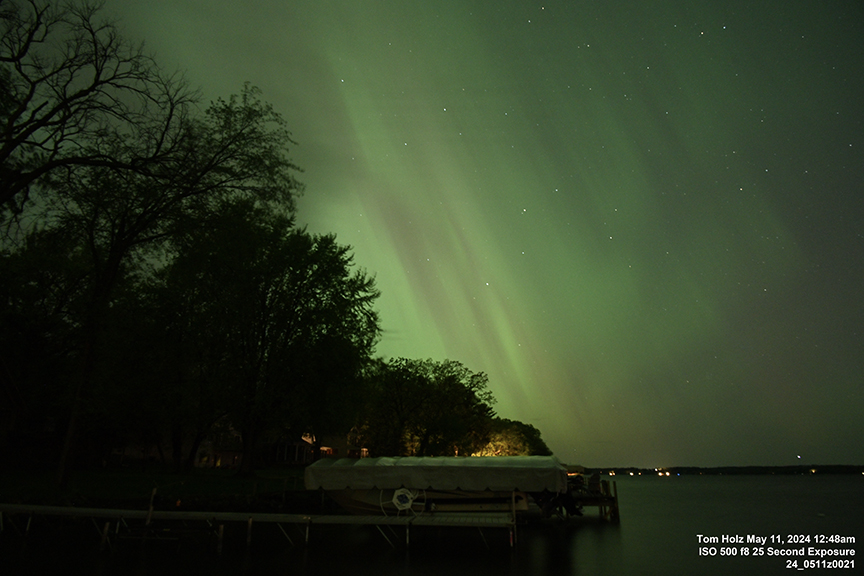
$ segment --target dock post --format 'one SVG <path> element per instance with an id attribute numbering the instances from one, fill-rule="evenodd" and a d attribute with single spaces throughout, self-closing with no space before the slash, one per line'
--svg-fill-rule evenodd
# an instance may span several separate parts
<path id="1" fill-rule="evenodd" d="M 108 535 L 110 528 L 110 521 L 106 521 L 103 528 L 101 540 L 100 545 L 100 550 L 104 550 L 107 542 L 108 542 Z"/>
<path id="2" fill-rule="evenodd" d="M 25 537 L 29 535 L 29 532 L 33 516 L 32 513 L 28 516 L 28 519 L 25 530 Z"/>
<path id="3" fill-rule="evenodd" d="M 608 496 L 609 492 L 607 479 L 600 482 L 600 496 L 604 497 Z M 606 507 L 602 500 L 599 506 L 599 514 L 601 519 L 606 519 L 607 515 Z"/>
<path id="4" fill-rule="evenodd" d="M 511 524 L 509 528 L 509 542 L 511 548 L 515 547 L 517 538 L 516 531 L 516 494 L 515 490 L 511 492 L 511 509 L 510 514 Z"/>
<path id="5" fill-rule="evenodd" d="M 223 544 L 224 528 L 224 524 L 219 524 L 218 528 L 217 549 L 217 555 L 221 557 Z"/>
<path id="6" fill-rule="evenodd" d="M 146 516 L 145 526 L 149 526 L 151 522 L 152 516 L 154 509 L 154 502 L 157 491 L 157 487 L 154 487 L 152 491 L 149 504 L 147 518 Z"/>
<path id="7" fill-rule="evenodd" d="M 252 525 L 253 521 L 251 516 L 248 520 L 247 533 L 247 537 L 246 541 L 247 547 L 247 552 L 251 546 L 252 530 Z"/>

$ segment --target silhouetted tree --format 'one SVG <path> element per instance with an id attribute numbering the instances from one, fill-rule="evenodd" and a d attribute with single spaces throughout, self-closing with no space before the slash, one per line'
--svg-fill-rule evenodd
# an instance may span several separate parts
<path id="1" fill-rule="evenodd" d="M 101 435 L 115 440 L 114 449 L 134 445 L 157 448 L 165 462 L 169 447 L 172 461 L 178 471 L 192 466 L 201 443 L 227 411 L 226 390 L 228 383 L 224 367 L 226 335 L 207 330 L 207 321 L 198 314 L 202 308 L 195 300 L 201 296 L 202 289 L 193 289 L 181 279 L 168 281 L 163 269 L 151 277 L 119 286 L 106 319 L 104 340 L 92 389 L 84 406 L 87 421 L 93 426 L 101 426 Z"/>
<path id="2" fill-rule="evenodd" d="M 98 355 L 104 320 L 118 281 L 135 267 L 160 256 L 166 241 L 185 230 L 200 224 L 227 197 L 249 198 L 276 211 L 291 214 L 300 187 L 291 174 L 297 169 L 285 156 L 291 140 L 282 119 L 269 105 L 260 101 L 257 90 L 247 86 L 240 96 L 214 102 L 202 117 L 189 116 L 179 124 L 173 135 L 172 153 L 143 171 L 97 166 L 70 166 L 52 173 L 40 193 L 41 220 L 73 237 L 86 248 L 90 269 L 86 309 L 82 318 L 81 363 L 73 396 L 69 426 L 59 468 L 62 480 L 74 439 L 83 391 L 87 391 Z M 115 154 L 132 158 L 137 148 L 150 146 L 149 136 L 115 135 Z"/>
<path id="3" fill-rule="evenodd" d="M 25 204 L 31 184 L 58 168 L 84 165 L 145 170 L 174 153 L 176 125 L 182 122 L 194 97 L 178 77 L 164 74 L 140 45 L 132 44 L 121 36 L 115 24 L 101 17 L 100 4 L 84 0 L 77 2 L 54 2 L 31 0 L 4 0 L 0 7 L 0 202 L 18 211 Z M 116 154 L 115 143 L 131 135 L 139 142 L 146 140 L 147 146 L 137 146 L 133 154 Z"/>
<path id="4" fill-rule="evenodd" d="M 396 358 L 387 362 L 379 361 L 369 373 L 370 389 L 363 421 L 359 428 L 357 440 L 377 456 L 392 456 L 401 455 L 426 456 L 470 454 L 488 441 L 488 425 L 494 413 L 491 407 L 495 400 L 487 387 L 488 377 L 482 373 L 474 373 L 458 362 L 447 360 L 441 362 Z"/>
<path id="5" fill-rule="evenodd" d="M 241 471 L 251 471 L 256 448 L 263 437 L 274 430 L 334 425 L 335 406 L 344 406 L 364 364 L 370 358 L 379 334 L 378 317 L 372 306 L 378 295 L 373 279 L 354 268 L 349 246 L 340 246 L 333 235 L 315 236 L 293 226 L 290 218 L 255 206 L 251 201 L 234 201 L 223 206 L 202 228 L 182 238 L 177 247 L 177 255 L 166 272 L 169 290 L 172 282 L 179 283 L 174 295 L 188 306 L 177 314 L 189 331 L 186 340 L 194 338 L 213 365 L 207 368 L 209 373 L 219 372 L 219 382 L 223 382 L 227 417 L 242 436 L 244 456 Z M 341 427 L 346 430 L 350 424 L 345 420 Z"/>
<path id="6" fill-rule="evenodd" d="M 67 417 L 69 404 L 68 374 L 77 367 L 80 308 L 87 275 L 87 265 L 79 246 L 59 230 L 41 230 L 27 236 L 13 249 L 0 249 L 0 418 L 4 432 L 0 433 L 0 451 L 5 462 L 45 465 L 52 456 L 56 464 L 56 430 Z"/>
<path id="7" fill-rule="evenodd" d="M 24 297 L 26 290 L 14 288 L 3 317 L 4 338 L 26 331 L 15 322 L 30 310 L 53 308 L 42 325 L 58 326 L 40 335 L 45 345 L 63 331 L 63 404 L 71 407 L 58 472 L 64 479 L 81 417 L 91 418 L 91 427 L 138 423 L 134 416 L 121 417 L 123 405 L 149 406 L 156 398 L 170 398 L 170 406 L 152 421 L 154 428 L 171 427 L 175 456 L 184 437 L 192 437 L 193 448 L 214 420 L 230 411 L 251 447 L 274 422 L 315 430 L 345 429 L 359 406 L 356 377 L 371 352 L 379 328 L 370 304 L 378 294 L 371 279 L 360 273 L 349 274 L 351 255 L 330 236 L 312 236 L 293 228 L 294 199 L 302 191 L 287 153 L 292 141 L 283 119 L 248 84 L 239 95 L 212 103 L 203 113 L 180 77 L 164 74 L 142 48 L 123 39 L 112 22 L 101 19 L 100 5 L 83 0 L 59 4 L 37 0 L 1 0 L 0 21 L 0 201 L 17 214 L 18 228 L 8 228 L 3 244 L 6 266 L 19 266 L 18 256 L 32 257 L 49 239 L 64 239 L 58 257 L 68 257 L 72 267 L 53 262 L 54 290 Z M 16 359 L 0 349 L 0 363 L 8 390 L 24 380 Z M 208 261 L 235 264 L 234 273 L 199 267 Z M 355 401 L 322 403 L 313 391 Z M 118 378 L 137 392 L 127 394 L 116 385 Z M 129 428 L 146 433 L 144 420 Z M 282 410 L 286 397 L 292 396 L 289 412 Z"/>

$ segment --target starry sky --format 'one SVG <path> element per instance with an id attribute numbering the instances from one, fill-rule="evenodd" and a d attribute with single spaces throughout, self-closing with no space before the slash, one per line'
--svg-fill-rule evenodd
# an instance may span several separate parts
<path id="1" fill-rule="evenodd" d="M 119 17 L 126 36 L 143 41 L 167 70 L 180 69 L 208 100 L 238 92 L 248 80 L 284 115 L 298 144 L 291 152 L 306 188 L 297 219 L 314 232 L 331 232 L 354 249 L 356 263 L 378 278 L 383 333 L 379 355 L 456 360 L 488 376 L 499 416 L 534 424 L 560 460 L 592 466 L 864 464 L 864 124 L 864 9 L 858 1 L 625 1 L 357 0 L 108 0 L 105 11 Z"/>

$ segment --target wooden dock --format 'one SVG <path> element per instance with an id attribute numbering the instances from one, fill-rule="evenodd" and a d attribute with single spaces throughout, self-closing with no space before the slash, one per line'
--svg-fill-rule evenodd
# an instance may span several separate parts
<path id="1" fill-rule="evenodd" d="M 620 515 L 618 501 L 617 483 L 613 481 L 611 483 L 607 480 L 601 480 L 598 486 L 592 486 L 584 492 L 575 494 L 574 499 L 579 506 L 584 507 L 598 507 L 600 517 L 615 523 L 620 523 Z"/>
<path id="2" fill-rule="evenodd" d="M 285 529 L 287 525 L 299 526 L 304 534 L 304 540 L 308 544 L 313 526 L 334 525 L 360 525 L 375 526 L 389 543 L 394 545 L 381 526 L 404 527 L 406 546 L 410 541 L 410 527 L 415 526 L 486 528 L 506 528 L 510 534 L 510 544 L 515 546 L 516 530 L 515 517 L 510 513 L 444 513 L 392 516 L 370 515 L 301 514 L 152 510 L 94 508 L 9 504 L 0 503 L 0 532 L 5 531 L 6 525 L 15 516 L 27 517 L 26 523 L 22 529 L 15 527 L 25 536 L 29 534 L 33 516 L 90 518 L 101 535 L 103 546 L 113 538 L 134 533 L 144 540 L 149 534 L 148 528 L 159 522 L 201 522 L 199 532 L 211 531 L 217 538 L 217 550 L 221 551 L 224 527 L 228 523 L 244 523 L 247 527 L 247 545 L 251 544 L 253 524 L 275 523 L 293 546 L 293 541 Z M 96 519 L 105 521 L 101 528 Z"/>
<path id="3" fill-rule="evenodd" d="M 0 532 L 5 531 L 6 523 L 10 523 L 25 536 L 29 534 L 33 517 L 70 517 L 91 519 L 101 537 L 102 545 L 108 545 L 113 538 L 137 537 L 143 540 L 149 537 L 171 536 L 183 532 L 211 532 L 217 539 L 217 551 L 221 553 L 225 523 L 241 523 L 246 525 L 246 544 L 251 545 L 253 525 L 265 523 L 276 524 L 288 541 L 294 543 L 285 527 L 292 526 L 299 527 L 307 544 L 313 526 L 336 525 L 356 525 L 375 526 L 388 542 L 394 546 L 382 527 L 396 527 L 404 527 L 406 547 L 410 542 L 410 529 L 415 526 L 434 527 L 493 528 L 508 530 L 510 546 L 515 546 L 517 523 L 526 523 L 543 518 L 541 510 L 535 506 L 533 511 L 518 514 L 515 509 L 504 512 L 451 513 L 441 512 L 395 515 L 289 514 L 278 513 L 158 510 L 96 508 L 15 504 L 0 503 Z M 604 480 L 598 490 L 575 494 L 574 501 L 578 507 L 598 507 L 600 518 L 614 522 L 619 522 L 617 485 Z M 182 522 L 187 525 L 182 528 L 155 528 L 157 522 L 161 524 Z M 26 517 L 26 523 L 22 530 L 14 521 L 14 517 Z M 189 528 L 188 523 L 195 523 L 196 528 Z"/>

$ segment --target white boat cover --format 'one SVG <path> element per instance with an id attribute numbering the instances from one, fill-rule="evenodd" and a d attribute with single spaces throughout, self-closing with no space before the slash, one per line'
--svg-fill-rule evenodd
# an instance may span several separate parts
<path id="1" fill-rule="evenodd" d="M 341 490 L 346 489 L 396 489 L 401 488 L 442 490 L 489 491 L 514 491 L 539 492 L 545 490 L 564 493 L 567 489 L 567 469 L 555 456 L 511 456 L 507 457 L 398 457 L 323 459 L 307 467 L 305 471 L 305 485 L 307 489 Z"/>

